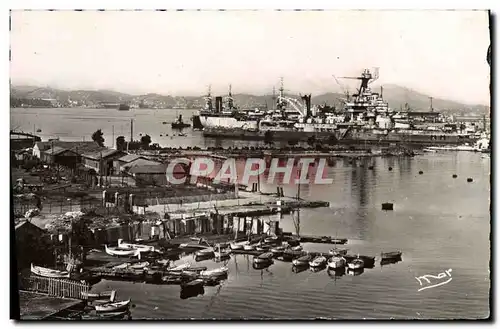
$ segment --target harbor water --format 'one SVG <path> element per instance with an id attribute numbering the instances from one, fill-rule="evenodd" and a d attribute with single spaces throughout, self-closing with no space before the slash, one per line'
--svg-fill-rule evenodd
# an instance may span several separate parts
<path id="1" fill-rule="evenodd" d="M 333 178 L 333 185 L 300 185 L 300 196 L 305 199 L 330 201 L 330 208 L 307 209 L 280 219 L 280 225 L 284 231 L 296 231 L 294 220 L 300 217 L 300 234 L 336 236 L 350 240 L 345 246 L 351 254 L 377 256 L 375 267 L 357 275 L 336 276 L 324 270 L 315 273 L 309 270 L 294 274 L 291 264 L 276 260 L 268 269 L 258 270 L 252 267 L 252 256 L 233 255 L 227 263 L 230 275 L 220 286 L 204 288 L 204 294 L 185 299 L 180 298 L 181 288 L 177 285 L 155 285 L 139 283 L 102 281 L 92 288 L 97 291 L 116 289 L 120 299 L 131 298 L 135 307 L 131 309 L 133 318 L 177 319 L 182 318 L 269 318 L 292 319 L 321 318 L 354 319 L 438 319 L 483 318 L 489 316 L 490 272 L 490 159 L 479 153 L 461 152 L 440 152 L 421 155 L 411 158 L 375 158 L 355 163 L 340 159 L 328 168 L 328 177 Z M 170 133 L 170 126 L 161 123 L 175 119 L 176 110 L 134 110 L 126 113 L 109 110 L 65 109 L 11 109 L 11 126 L 32 133 L 34 124 L 41 129 L 43 139 L 58 136 L 64 140 L 80 140 L 97 129 L 103 129 L 107 143 L 111 146 L 112 126 L 115 125 L 115 138 L 119 135 L 129 136 L 129 121 L 133 117 L 135 134 L 148 133 L 154 141 L 164 146 L 233 146 L 234 141 L 204 140 L 200 132 L 185 131 L 188 136 L 162 140 L 159 134 Z M 422 287 L 416 278 L 426 275 L 437 275 L 451 269 L 451 280 L 446 284 L 419 291 Z M 381 267 L 379 253 L 395 250 L 403 251 L 402 262 Z M 318 244 L 304 244 L 304 250 L 327 251 L 333 246 Z M 284 186 L 285 195 L 291 196 L 297 193 L 298 186 Z M 382 211 L 380 205 L 385 202 L 394 202 L 394 211 Z M 195 264 L 215 268 L 223 264 L 207 260 Z M 276 185 L 262 184 L 262 191 L 275 192 Z M 195 262 L 193 255 L 187 255 L 175 263 Z M 188 121 L 189 111 L 179 110 Z"/>

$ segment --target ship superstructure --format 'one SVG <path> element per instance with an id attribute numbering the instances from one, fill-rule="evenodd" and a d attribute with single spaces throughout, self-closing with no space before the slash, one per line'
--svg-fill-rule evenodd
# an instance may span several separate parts
<path id="1" fill-rule="evenodd" d="M 232 93 L 232 87 L 230 84 L 228 94 L 224 99 L 220 96 L 215 96 L 215 108 L 212 103 L 211 87 L 205 97 L 205 107 L 199 112 L 199 116 L 201 124 L 204 128 L 240 129 L 246 129 L 253 130 L 257 129 L 258 123 L 258 118 L 253 118 L 243 111 L 240 111 L 234 104 L 234 99 Z"/>

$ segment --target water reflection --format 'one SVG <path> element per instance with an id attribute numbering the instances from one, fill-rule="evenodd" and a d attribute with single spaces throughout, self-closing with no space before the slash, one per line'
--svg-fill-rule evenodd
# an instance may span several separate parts
<path id="1" fill-rule="evenodd" d="M 337 278 L 345 275 L 346 273 L 346 268 L 344 267 L 340 268 L 332 269 L 329 268 L 327 271 L 328 276 L 329 276 L 332 278 Z"/>
<path id="2" fill-rule="evenodd" d="M 383 259 L 380 261 L 380 265 L 383 266 L 389 265 L 391 264 L 395 264 L 401 261 L 402 261 L 402 259 L 400 255 L 399 257 L 395 258 L 387 259 Z"/>
<path id="3" fill-rule="evenodd" d="M 190 287 L 181 288 L 180 294 L 180 298 L 182 299 L 186 299 L 194 297 L 196 297 L 199 295 L 204 295 L 205 291 L 203 285 L 200 286 Z"/>
<path id="4" fill-rule="evenodd" d="M 348 269 L 347 271 L 347 275 L 354 276 L 358 276 L 364 273 L 364 268 L 360 268 L 362 269 Z"/>

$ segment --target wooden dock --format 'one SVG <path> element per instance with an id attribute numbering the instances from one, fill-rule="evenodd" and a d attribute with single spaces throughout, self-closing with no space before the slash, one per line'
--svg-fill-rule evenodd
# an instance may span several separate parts
<path id="1" fill-rule="evenodd" d="M 83 310 L 85 303 L 85 301 L 79 299 L 56 297 L 30 291 L 25 291 L 21 290 L 19 293 L 19 303 L 20 309 L 19 320 L 50 320 L 56 317 L 60 314 L 72 310 Z"/>

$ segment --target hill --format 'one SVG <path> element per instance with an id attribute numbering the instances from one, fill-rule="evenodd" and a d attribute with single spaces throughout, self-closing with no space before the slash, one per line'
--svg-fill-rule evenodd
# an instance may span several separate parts
<path id="1" fill-rule="evenodd" d="M 143 95 L 133 95 L 107 90 L 82 90 L 68 91 L 47 87 L 25 86 L 11 86 L 11 97 L 21 99 L 55 99 L 63 104 L 69 101 L 90 105 L 102 102 L 132 102 L 150 104 L 157 104 L 161 107 L 168 108 L 175 107 L 198 108 L 204 104 L 204 96 L 174 96 L 151 93 Z M 383 96 L 391 108 L 396 109 L 404 108 L 406 102 L 413 111 L 428 111 L 430 107 L 429 96 L 408 88 L 395 85 L 383 85 Z M 433 107 L 435 111 L 461 113 L 489 114 L 489 107 L 481 104 L 471 105 L 445 99 L 433 98 Z M 241 93 L 234 95 L 235 103 L 241 107 L 272 106 L 272 95 L 254 95 Z M 312 104 L 326 104 L 340 107 L 345 96 L 340 93 L 331 92 L 312 96 Z M 287 95 L 299 100 L 299 94 Z M 379 89 L 375 85 L 373 89 Z"/>

